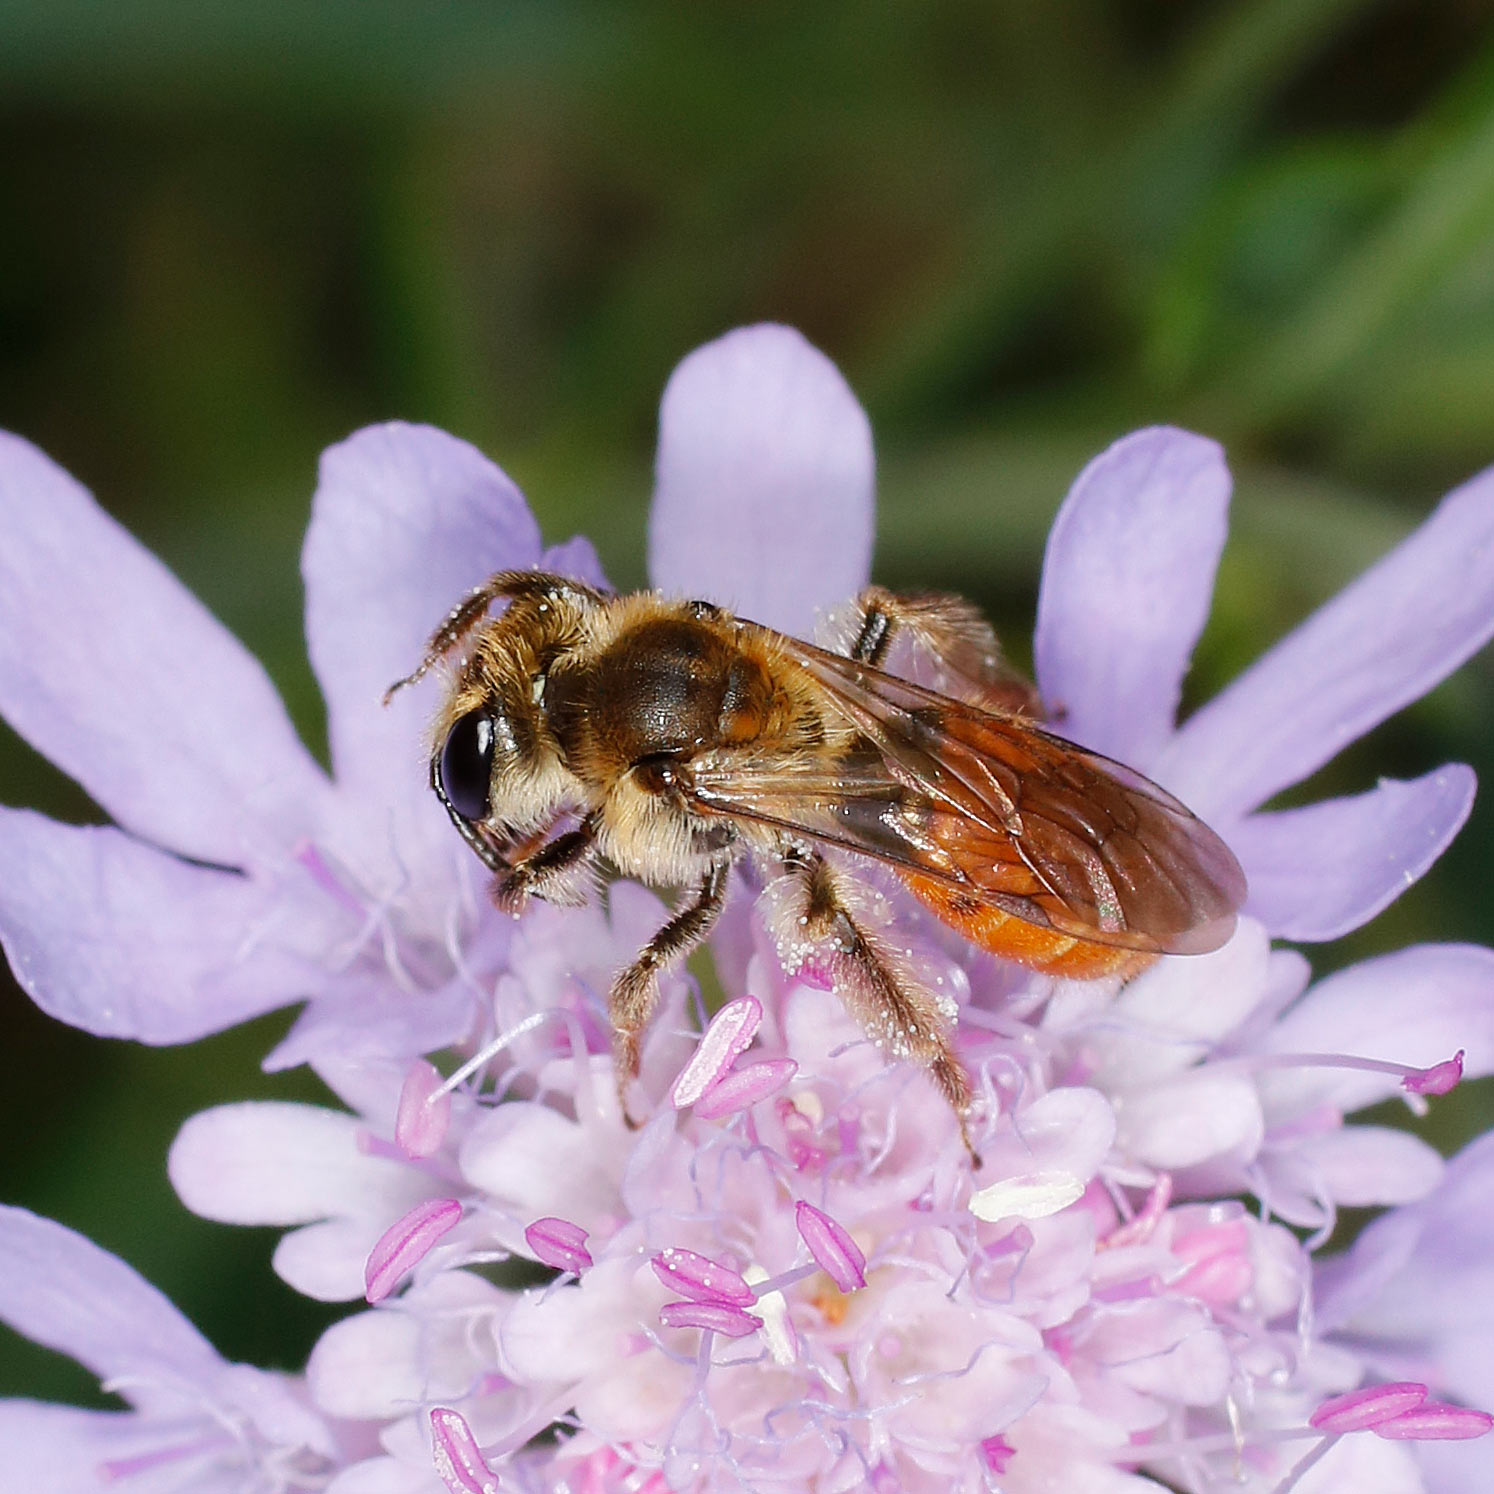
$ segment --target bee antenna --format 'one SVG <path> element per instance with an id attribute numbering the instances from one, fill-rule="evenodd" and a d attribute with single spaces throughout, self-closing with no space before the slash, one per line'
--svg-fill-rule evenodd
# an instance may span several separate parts
<path id="1" fill-rule="evenodd" d="M 394 696 L 402 689 L 419 681 L 428 671 L 437 656 L 429 654 L 412 673 L 393 682 L 383 694 L 381 702 L 383 706 L 387 707 Z"/>

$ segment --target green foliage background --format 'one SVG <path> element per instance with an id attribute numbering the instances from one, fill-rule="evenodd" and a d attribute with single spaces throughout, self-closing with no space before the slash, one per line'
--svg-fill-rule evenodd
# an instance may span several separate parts
<path id="1" fill-rule="evenodd" d="M 731 325 L 767 317 L 795 323 L 836 359 L 872 412 L 881 459 L 880 579 L 961 589 L 982 601 L 1023 656 L 1046 524 L 1081 463 L 1115 436 L 1144 422 L 1179 421 L 1225 440 L 1238 482 L 1233 537 L 1190 689 L 1200 699 L 1411 527 L 1442 490 L 1494 459 L 1494 5 L 1488 0 L 844 0 L 710 4 L 357 0 L 181 1 L 0 0 L 0 423 L 30 436 L 78 475 L 263 656 L 310 741 L 325 733 L 301 638 L 297 554 L 320 449 L 362 423 L 391 417 L 435 421 L 484 447 L 522 483 L 551 539 L 589 531 L 618 585 L 640 584 L 656 397 L 678 357 Z M 165 1184 L 163 1153 L 185 1115 L 222 1099 L 318 1095 L 309 1078 L 258 1073 L 283 1014 L 183 1051 L 99 1043 L 45 1020 L 10 985 L 0 990 L 0 1194 L 86 1231 L 162 1285 L 230 1357 L 297 1366 L 323 1317 L 270 1274 L 271 1232 L 224 1229 L 187 1216 Z M 1459 757 L 1494 777 L 1494 684 L 1487 655 L 1320 774 L 1311 792 L 1354 790 Z M 1418 938 L 1494 940 L 1488 892 L 1494 816 L 1483 806 L 1441 866 L 1366 932 L 1313 956 L 1320 969 Z M 98 816 L 80 792 L 8 735 L 1 737 L 0 799 L 80 820 Z M 82 1373 L 8 1335 L 0 1336 L 0 1392 L 99 1400 Z M 1439 1105 L 1426 1132 L 1449 1148 L 1489 1123 L 1490 1091 L 1474 1084 Z"/>

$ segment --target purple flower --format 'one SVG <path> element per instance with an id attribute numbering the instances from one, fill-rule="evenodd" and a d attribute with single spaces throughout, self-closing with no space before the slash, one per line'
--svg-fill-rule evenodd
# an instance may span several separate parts
<path id="1" fill-rule="evenodd" d="M 39 1002 L 93 1029 L 172 1041 L 303 996 L 309 1006 L 274 1062 L 314 1061 L 347 1108 L 231 1104 L 192 1118 L 173 1147 L 170 1175 L 187 1203 L 214 1218 L 286 1226 L 274 1264 L 296 1288 L 327 1300 L 371 1301 L 323 1335 L 306 1370 L 315 1413 L 378 1434 L 329 1485 L 330 1494 L 701 1489 L 1114 1490 L 1473 1489 L 1484 1451 L 1425 1442 L 1483 1431 L 1494 1387 L 1471 1369 L 1479 1319 L 1449 1314 L 1415 1253 L 1434 1232 L 1448 1278 L 1472 1294 L 1490 1216 L 1476 1147 L 1449 1168 L 1414 1136 L 1345 1118 L 1396 1093 L 1420 1108 L 1455 1075 L 1494 1072 L 1494 954 L 1465 946 L 1415 947 L 1312 983 L 1305 958 L 1270 941 L 1328 939 L 1370 918 L 1434 861 L 1467 814 L 1473 775 L 1461 765 L 1298 810 L 1259 808 L 1455 666 L 1494 632 L 1494 474 L 1455 492 L 1417 533 L 1179 728 L 1174 715 L 1224 537 L 1229 477 L 1214 443 L 1161 428 L 1121 440 L 1083 472 L 1052 530 L 1037 621 L 1037 684 L 1057 728 L 1150 774 L 1202 812 L 1241 856 L 1252 894 L 1233 940 L 1210 956 L 1164 959 L 1132 981 L 1064 982 L 1008 966 L 964 944 L 887 878 L 870 877 L 865 911 L 960 1009 L 960 1052 L 977 1085 L 975 1175 L 952 1114 L 914 1067 L 888 1062 L 850 1021 L 814 956 L 785 966 L 761 909 L 739 894 L 714 944 L 727 1003 L 708 1025 L 672 979 L 642 1053 L 647 1122 L 633 1132 L 619 1114 L 600 1002 L 609 978 L 664 916 L 651 893 L 619 883 L 601 907 L 499 918 L 423 786 L 420 691 L 377 707 L 451 601 L 489 569 L 538 560 L 539 540 L 516 492 L 481 457 L 438 433 L 394 427 L 357 436 L 328 456 L 307 547 L 308 635 L 331 713 L 335 784 L 308 763 L 254 666 L 43 459 L 18 443 L 0 457 L 0 517 L 14 509 L 29 592 L 0 583 L 0 706 L 124 827 L 76 831 L 11 810 L 0 817 L 0 937 Z M 835 369 L 792 331 L 762 326 L 733 333 L 686 358 L 664 394 L 650 563 L 654 580 L 802 635 L 867 579 L 874 466 L 866 418 Z M 95 714 L 52 683 L 83 656 L 82 638 L 41 636 L 102 570 L 119 571 L 125 611 Z M 1315 1259 L 1342 1206 L 1400 1205 L 1337 1262 Z M 493 1285 L 483 1268 L 517 1257 L 561 1273 L 528 1291 Z M 451 1044 L 470 1056 L 444 1082 L 423 1056 Z M 136 653 L 148 712 L 124 700 Z"/>
<path id="2" fill-rule="evenodd" d="M 303 558 L 309 651 L 326 699 L 334 774 L 330 781 L 295 737 L 278 697 L 257 662 L 63 472 L 18 438 L 0 435 L 0 711 L 19 733 L 76 779 L 116 822 L 110 826 L 62 826 L 25 810 L 0 809 L 0 936 L 20 984 L 50 1014 L 97 1033 L 160 1042 L 186 1041 L 303 997 L 309 1006 L 270 1064 L 287 1065 L 328 1052 L 425 1052 L 483 1027 L 483 1000 L 504 960 L 510 924 L 484 908 L 478 877 L 426 787 L 421 766 L 424 700 L 380 701 L 385 687 L 408 669 L 450 601 L 499 566 L 545 564 L 599 581 L 595 558 L 584 541 L 543 553 L 535 524 L 513 484 L 472 448 L 434 429 L 396 425 L 366 430 L 326 453 Z"/>
<path id="3" fill-rule="evenodd" d="M 26 1336 L 78 1359 L 129 1405 L 127 1411 L 93 1411 L 27 1401 L 0 1401 L 0 1489 L 12 1494 L 136 1489 L 158 1494 L 256 1494 L 259 1490 L 306 1491 L 322 1489 L 343 1461 L 348 1428 L 337 1429 L 309 1406 L 304 1382 L 225 1362 L 163 1296 L 117 1259 L 61 1225 L 16 1208 L 0 1207 L 0 1318 Z"/>

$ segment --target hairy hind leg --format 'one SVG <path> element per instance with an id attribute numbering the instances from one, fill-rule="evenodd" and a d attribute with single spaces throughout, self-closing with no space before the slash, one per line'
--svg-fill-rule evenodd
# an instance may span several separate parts
<path id="1" fill-rule="evenodd" d="M 874 1041 L 894 1058 L 907 1058 L 925 1069 L 954 1112 L 963 1142 L 977 1167 L 980 1160 L 973 1147 L 968 1126 L 973 1097 L 970 1082 L 951 1045 L 956 1013 L 952 1002 L 931 990 L 880 940 L 857 905 L 862 902 L 853 879 L 834 868 L 816 853 L 787 859 L 788 885 L 777 884 L 770 912 L 772 933 L 787 958 L 830 952 L 837 996 Z"/>
<path id="2" fill-rule="evenodd" d="M 855 660 L 883 669 L 894 640 L 900 634 L 906 635 L 927 660 L 934 678 L 920 681 L 944 693 L 985 709 L 1041 717 L 1041 705 L 1034 686 L 1004 661 L 995 632 L 976 606 L 950 593 L 897 593 L 873 585 L 860 592 L 846 626 L 845 654 Z"/>

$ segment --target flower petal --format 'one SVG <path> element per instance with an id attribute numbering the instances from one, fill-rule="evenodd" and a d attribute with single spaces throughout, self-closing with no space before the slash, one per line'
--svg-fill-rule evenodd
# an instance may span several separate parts
<path id="1" fill-rule="evenodd" d="M 1116 1119 L 1109 1103 L 1097 1090 L 1072 1085 L 1055 1089 L 1027 1106 L 992 1141 L 982 1147 L 984 1162 L 977 1180 L 986 1185 L 1008 1178 L 1067 1173 L 1086 1183 L 1098 1169 L 1115 1139 Z"/>
<path id="2" fill-rule="evenodd" d="M 98 1494 L 116 1485 L 102 1465 L 111 1462 L 125 1463 L 159 1453 L 164 1431 L 148 1417 L 130 1412 L 85 1410 L 71 1406 L 19 1400 L 0 1400 L 0 1494 Z M 204 1458 L 177 1463 L 173 1473 L 191 1476 L 202 1471 Z M 227 1483 L 197 1484 L 202 1494 L 227 1494 Z M 157 1482 L 144 1486 L 149 1494 L 161 1494 L 162 1486 Z"/>
<path id="3" fill-rule="evenodd" d="M 1370 728 L 1427 691 L 1494 634 L 1494 468 L 1450 493 L 1428 520 L 1407 539 L 1276 646 L 1187 722 L 1150 772 L 1211 823 L 1253 810 L 1280 790 L 1298 782 Z"/>
<path id="4" fill-rule="evenodd" d="M 140 1381 L 124 1390 L 133 1403 L 161 1402 L 163 1381 L 185 1386 L 214 1378 L 224 1365 L 214 1349 L 165 1296 L 121 1260 L 70 1229 L 17 1207 L 0 1206 L 0 1319 L 34 1341 L 72 1356 L 103 1379 L 128 1377 Z"/>
<path id="5" fill-rule="evenodd" d="M 1477 786 L 1473 771 L 1462 764 L 1450 764 L 1414 781 L 1385 780 L 1366 794 L 1325 801 L 1302 808 L 1251 815 L 1230 832 L 1230 843 L 1246 872 L 1250 890 L 1247 908 L 1278 938 L 1306 941 L 1332 940 L 1367 922 L 1421 877 L 1439 857 L 1467 819 Z"/>
<path id="6" fill-rule="evenodd" d="M 450 826 L 427 787 L 425 728 L 434 700 L 429 688 L 411 689 L 383 706 L 384 691 L 419 665 L 429 637 L 455 604 L 496 570 L 532 566 L 540 557 L 539 530 L 516 486 L 494 465 L 467 443 L 430 427 L 392 424 L 361 430 L 325 453 L 301 565 L 307 592 L 306 628 L 312 663 L 327 702 L 329 739 L 336 776 L 367 823 L 366 843 L 348 864 L 387 868 L 388 877 L 450 884 Z"/>
<path id="7" fill-rule="evenodd" d="M 525 1101 L 512 1101 L 489 1111 L 471 1129 L 460 1147 L 459 1164 L 465 1179 L 500 1204 L 508 1204 L 526 1223 L 540 1217 L 560 1217 L 591 1231 L 617 1206 L 617 1182 L 624 1145 L 615 1135 L 575 1123 L 546 1106 Z"/>
<path id="8" fill-rule="evenodd" d="M 1092 1053 L 1093 1078 L 1108 1090 L 1154 1085 L 1197 1062 L 1227 1034 L 1239 1027 L 1257 1004 L 1266 985 L 1271 951 L 1265 930 L 1252 919 L 1242 918 L 1232 938 L 1222 948 L 1205 955 L 1162 959 L 1127 984 L 1093 1024 L 1096 1030 L 1086 1037 L 1086 1051 Z M 1199 1000 L 1200 990 L 1209 992 L 1208 1000 Z"/>
<path id="9" fill-rule="evenodd" d="M 1251 1159 L 1260 1147 L 1264 1129 L 1256 1088 L 1246 1076 L 1218 1073 L 1207 1067 L 1186 1072 L 1171 1080 L 1129 1093 L 1117 1102 L 1118 1142 L 1124 1153 L 1159 1169 L 1174 1170 L 1194 1166 L 1221 1156 Z"/>
<path id="10" fill-rule="evenodd" d="M 1376 1207 L 1404 1204 L 1424 1197 L 1435 1188 L 1443 1173 L 1443 1159 L 1428 1143 L 1408 1133 L 1387 1127 L 1355 1125 L 1335 1128 L 1302 1139 L 1293 1149 L 1293 1161 L 1306 1169 L 1318 1183 L 1316 1191 L 1343 1207 Z"/>
<path id="11" fill-rule="evenodd" d="M 80 485 L 27 442 L 0 432 L 0 712 L 24 738 L 76 779 L 115 820 L 145 837 L 202 860 L 237 866 L 271 855 L 306 833 L 326 789 L 324 777 L 297 737 L 263 668 L 172 574 L 95 503 Z"/>
<path id="12" fill-rule="evenodd" d="M 604 591 L 612 590 L 592 543 L 587 537 L 578 535 L 565 542 L 547 548 L 539 560 L 540 569 L 578 581 Z"/>
<path id="13" fill-rule="evenodd" d="M 358 1144 L 360 1128 L 356 1118 L 314 1106 L 283 1102 L 245 1102 L 217 1107 L 188 1118 L 173 1143 L 168 1158 L 168 1174 L 182 1201 L 200 1216 L 228 1223 L 287 1225 L 347 1216 L 379 1220 L 367 1244 L 371 1245 L 387 1225 L 434 1190 L 435 1181 L 396 1161 L 364 1154 Z"/>
<path id="14" fill-rule="evenodd" d="M 1171 427 L 1141 430 L 1118 441 L 1084 469 L 1059 512 L 1047 543 L 1034 642 L 1036 673 L 1051 720 L 1063 734 L 1125 762 L 1146 768 L 1171 735 L 1184 673 L 1208 613 L 1217 563 L 1225 540 L 1231 479 L 1217 443 Z"/>
<path id="15" fill-rule="evenodd" d="M 130 1037 L 155 1044 L 190 1041 L 296 999 L 307 991 L 310 968 L 288 945 L 292 936 L 308 937 L 317 913 L 309 906 L 285 904 L 256 878 L 194 865 L 135 840 L 113 827 L 60 825 L 32 812 L 0 808 L 0 939 L 22 988 L 51 1016 L 99 1035 Z"/>
<path id="16" fill-rule="evenodd" d="M 1436 1366 L 1438 1393 L 1451 1393 L 1477 1407 L 1494 1400 L 1494 1365 L 1487 1350 L 1494 1323 L 1494 1134 L 1484 1134 L 1447 1163 L 1439 1186 L 1423 1201 L 1391 1211 L 1368 1225 L 1348 1253 L 1319 1263 L 1316 1294 L 1328 1329 L 1348 1329 L 1353 1341 L 1368 1346 L 1371 1365 L 1379 1360 L 1382 1374 L 1398 1363 Z"/>
<path id="17" fill-rule="evenodd" d="M 326 1486 L 324 1494 L 445 1494 L 445 1488 L 436 1474 L 412 1467 L 408 1463 L 389 1456 L 379 1456 L 353 1464 L 336 1474 Z"/>
<path id="18" fill-rule="evenodd" d="M 661 404 L 656 487 L 650 520 L 649 563 L 653 585 L 669 592 L 718 600 L 752 619 L 800 637 L 811 636 L 816 613 L 858 592 L 868 578 L 872 544 L 874 464 L 870 423 L 836 366 L 794 330 L 767 323 L 736 330 L 688 355 L 672 374 Z"/>

